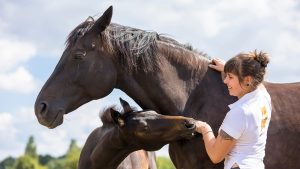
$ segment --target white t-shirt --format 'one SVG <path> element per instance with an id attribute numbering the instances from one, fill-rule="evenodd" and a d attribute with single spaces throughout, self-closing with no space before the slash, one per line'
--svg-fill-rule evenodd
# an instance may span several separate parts
<path id="1" fill-rule="evenodd" d="M 269 93 L 264 89 L 257 89 L 245 95 L 237 101 L 229 106 L 230 110 L 227 114 L 220 128 L 228 134 L 237 140 L 236 144 L 233 148 L 225 158 L 224 169 L 230 169 L 234 163 L 238 164 L 241 169 L 264 169 L 263 159 L 265 155 L 265 148 L 267 136 L 267 131 L 269 124 L 271 116 L 271 99 Z"/>

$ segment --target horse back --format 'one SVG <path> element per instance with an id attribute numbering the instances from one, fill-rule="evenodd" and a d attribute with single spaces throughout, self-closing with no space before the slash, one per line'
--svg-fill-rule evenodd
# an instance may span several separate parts
<path id="1" fill-rule="evenodd" d="M 290 130 L 295 130 L 299 132 L 300 132 L 300 113 L 299 115 L 300 109 L 300 82 L 298 83 L 284 83 L 280 84 L 272 83 L 266 83 L 265 85 L 271 97 L 272 103 L 272 115 L 271 122 L 273 122 L 283 128 L 287 128 Z"/>
<path id="2" fill-rule="evenodd" d="M 298 155 L 297 155 L 300 151 L 300 113 L 300 83 L 284 83 L 280 84 L 274 83 L 270 83 L 266 82 L 265 85 L 271 97 L 272 103 L 272 115 L 270 124 L 268 134 L 266 149 L 266 155 L 265 160 L 266 168 L 300 168 L 300 163 Z"/>

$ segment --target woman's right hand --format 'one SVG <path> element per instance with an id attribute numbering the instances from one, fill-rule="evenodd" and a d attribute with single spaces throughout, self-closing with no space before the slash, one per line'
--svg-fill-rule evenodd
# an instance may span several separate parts
<path id="1" fill-rule="evenodd" d="M 224 67 L 226 62 L 223 60 L 219 58 L 214 58 L 210 64 L 209 63 L 209 67 L 221 72 L 224 72 Z"/>

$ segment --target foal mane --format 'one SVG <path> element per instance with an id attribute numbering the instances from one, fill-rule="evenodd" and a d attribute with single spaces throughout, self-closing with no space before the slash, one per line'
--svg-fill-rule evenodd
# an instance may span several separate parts
<path id="1" fill-rule="evenodd" d="M 105 108 L 101 111 L 100 111 L 99 115 L 101 120 L 103 124 L 114 124 L 114 122 L 111 116 L 110 108 L 111 109 L 113 109 L 120 112 L 121 114 L 125 114 L 123 113 L 125 112 L 118 107 L 114 105 L 112 106 L 110 106 Z M 137 109 L 135 107 L 131 107 L 132 111 L 133 110 L 132 112 L 136 112 Z M 129 113 L 131 112 L 126 112 Z"/>
<path id="2" fill-rule="evenodd" d="M 151 72 L 155 71 L 160 63 L 160 59 L 161 55 L 157 55 L 158 47 L 158 43 L 162 43 L 167 45 L 166 50 L 167 55 L 171 55 L 171 53 L 175 53 L 175 61 L 182 63 L 187 63 L 190 65 L 196 65 L 195 60 L 206 58 L 206 59 L 210 60 L 210 58 L 204 53 L 193 49 L 191 45 L 182 44 L 171 38 L 161 35 L 156 32 L 152 31 L 147 31 L 135 28 L 120 25 L 118 24 L 112 23 L 100 34 L 100 39 L 104 48 L 108 51 L 114 54 L 115 56 L 126 71 L 139 70 L 146 72 Z M 82 23 L 77 26 L 74 30 L 72 30 L 67 39 L 66 44 L 66 48 L 73 46 L 77 40 L 84 36 L 91 29 L 95 22 L 95 21 L 92 17 L 88 17 L 88 19 Z M 193 56 L 183 56 L 183 51 L 188 51 L 189 53 L 193 53 Z M 180 52 L 174 52 L 174 48 L 178 51 Z M 195 66 L 195 70 L 199 67 Z M 201 57 L 195 57 L 194 55 L 199 56 Z"/>
<path id="3" fill-rule="evenodd" d="M 101 120 L 103 124 L 108 124 L 113 123 L 113 120 L 111 116 L 110 110 L 111 108 L 115 109 L 117 107 L 115 106 L 112 106 L 105 108 L 101 111 L 100 111 L 99 115 Z"/>

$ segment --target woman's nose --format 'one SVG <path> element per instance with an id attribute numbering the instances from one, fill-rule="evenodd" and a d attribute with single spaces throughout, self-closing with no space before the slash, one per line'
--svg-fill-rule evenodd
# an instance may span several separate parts
<path id="1" fill-rule="evenodd" d="M 228 81 L 226 76 L 223 81 L 226 85 Z"/>

